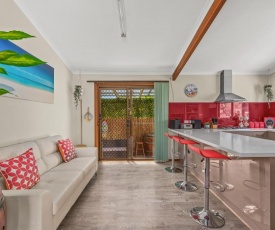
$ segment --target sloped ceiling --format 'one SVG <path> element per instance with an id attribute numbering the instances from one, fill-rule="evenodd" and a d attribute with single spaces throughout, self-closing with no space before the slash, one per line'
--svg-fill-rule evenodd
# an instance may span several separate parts
<path id="1" fill-rule="evenodd" d="M 81 73 L 124 74 L 153 74 L 172 75 L 192 37 L 213 1 L 214 0 L 124 0 L 125 4 L 127 31 L 127 37 L 122 39 L 120 29 L 118 12 L 116 0 L 50 0 L 46 1 L 28 0 L 15 0 L 16 3 L 45 38 L 73 73 Z M 274 72 L 275 62 L 275 19 L 274 15 L 275 9 L 275 0 L 228 0 L 201 42 L 180 74 L 215 74 L 223 69 L 232 69 L 234 74 L 267 74 Z"/>
<path id="2" fill-rule="evenodd" d="M 275 0 L 227 0 L 224 6 L 204 37 L 182 72 L 186 74 L 194 74 L 195 72 L 204 74 L 211 73 L 216 70 L 228 69 L 232 69 L 234 74 L 269 74 L 275 72 L 275 19 L 274 15 L 275 9 Z"/>

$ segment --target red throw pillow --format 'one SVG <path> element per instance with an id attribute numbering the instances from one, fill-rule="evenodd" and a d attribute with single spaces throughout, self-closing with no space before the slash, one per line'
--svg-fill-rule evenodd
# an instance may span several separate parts
<path id="1" fill-rule="evenodd" d="M 21 155 L 2 162 L 0 162 L 1 173 L 4 179 L 6 184 L 6 188 L 10 190 L 15 190 L 28 189 L 35 185 L 40 179 L 40 174 L 39 176 L 38 168 L 36 164 L 36 160 L 33 154 L 32 149 L 33 148 L 31 148 Z"/>
<path id="2" fill-rule="evenodd" d="M 71 139 L 68 139 L 64 140 L 58 140 L 58 147 L 62 157 L 65 162 L 68 162 L 73 159 L 76 158 L 75 149 L 71 141 L 69 140 Z"/>

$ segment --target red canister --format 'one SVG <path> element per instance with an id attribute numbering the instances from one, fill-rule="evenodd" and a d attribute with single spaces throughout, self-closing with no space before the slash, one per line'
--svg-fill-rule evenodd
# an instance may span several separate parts
<path id="1" fill-rule="evenodd" d="M 250 121 L 249 124 L 249 128 L 254 128 L 255 126 L 255 122 Z"/>
<path id="2" fill-rule="evenodd" d="M 255 128 L 259 128 L 260 124 L 260 122 L 255 122 L 254 125 Z"/>
<path id="3" fill-rule="evenodd" d="M 259 126 L 260 128 L 264 128 L 264 122 L 258 122 L 260 123 Z"/>

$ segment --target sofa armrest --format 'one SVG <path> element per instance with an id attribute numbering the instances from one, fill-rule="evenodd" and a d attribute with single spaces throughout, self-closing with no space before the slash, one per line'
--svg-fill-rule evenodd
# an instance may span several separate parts
<path id="1" fill-rule="evenodd" d="M 27 190 L 2 190 L 5 197 L 7 208 L 7 229 L 10 230 L 52 230 L 54 225 L 53 224 L 53 204 L 52 195 L 50 191 L 46 190 L 32 189 Z"/>
<path id="2" fill-rule="evenodd" d="M 77 157 L 96 157 L 98 160 L 98 148 L 96 147 L 76 147 L 75 149 Z"/>

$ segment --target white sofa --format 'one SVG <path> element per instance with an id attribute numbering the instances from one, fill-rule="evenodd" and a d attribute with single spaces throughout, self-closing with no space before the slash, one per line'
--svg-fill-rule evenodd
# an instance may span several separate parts
<path id="1" fill-rule="evenodd" d="M 29 190 L 3 190 L 7 206 L 7 230 L 55 230 L 59 225 L 79 196 L 85 187 L 98 170 L 98 152 L 96 147 L 92 147 L 76 148 L 76 158 L 67 163 L 64 163 L 58 150 L 57 141 L 64 138 L 58 135 L 41 139 L 0 148 L 0 161 L 6 160 L 19 155 L 23 153 L 30 148 L 33 148 L 33 152 L 36 159 L 40 177 L 40 181 Z M 0 178 L 1 189 L 5 189 L 4 178 Z"/>

